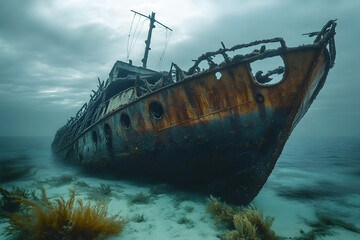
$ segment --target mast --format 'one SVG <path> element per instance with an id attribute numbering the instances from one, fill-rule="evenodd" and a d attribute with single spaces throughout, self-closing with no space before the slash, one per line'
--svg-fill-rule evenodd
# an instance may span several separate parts
<path id="1" fill-rule="evenodd" d="M 155 24 L 154 26 L 155 20 L 155 14 L 153 11 L 150 20 L 150 26 L 149 28 L 147 40 L 145 42 L 146 45 L 145 49 L 144 58 L 142 60 L 144 69 L 145 68 L 146 68 L 147 63 L 148 55 L 149 50 L 151 50 L 150 45 L 152 33 L 152 29 L 155 28 Z"/>
<path id="2" fill-rule="evenodd" d="M 151 16 L 147 16 L 133 10 L 130 10 L 136 14 L 140 14 L 139 15 L 149 19 L 150 20 L 150 24 L 148 34 L 147 40 L 145 42 L 146 45 L 145 50 L 144 56 L 142 60 L 141 60 L 143 63 L 143 67 L 146 68 L 147 64 L 148 55 L 150 50 L 151 50 L 150 46 L 152 33 L 153 28 L 155 28 L 154 22 L 155 24 L 155 22 L 161 25 L 167 29 L 168 29 L 171 31 L 173 30 L 164 25 L 156 20 L 155 19 L 155 14 L 156 13 L 152 12 Z"/>

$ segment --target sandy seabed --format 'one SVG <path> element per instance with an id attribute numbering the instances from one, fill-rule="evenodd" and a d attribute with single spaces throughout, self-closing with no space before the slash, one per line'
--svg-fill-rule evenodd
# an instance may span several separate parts
<path id="1" fill-rule="evenodd" d="M 24 187 L 29 191 L 35 191 L 40 197 L 40 187 L 45 188 L 48 199 L 52 202 L 62 196 L 66 201 L 70 196 L 69 189 L 75 189 L 77 198 L 94 203 L 99 201 L 107 203 L 109 216 L 119 213 L 128 221 L 123 231 L 118 235 L 108 239 L 216 239 L 227 231 L 223 225 L 216 225 L 215 220 L 205 209 L 208 196 L 176 189 L 165 184 L 158 184 L 101 178 L 85 174 L 77 168 L 54 160 L 49 148 L 42 146 L 27 153 L 33 160 L 29 166 L 31 170 L 27 175 L 19 179 L 2 183 L 0 187 L 10 190 L 14 186 Z M 266 216 L 275 217 L 272 227 L 276 234 L 286 239 L 301 236 L 300 231 L 308 232 L 312 229 L 305 221 L 315 221 L 318 213 L 324 214 L 353 224 L 359 228 L 360 214 L 359 165 L 359 141 L 350 146 L 346 144 L 342 152 L 336 149 L 329 143 L 327 147 L 315 146 L 311 144 L 299 144 L 293 140 L 287 146 L 266 184 L 252 203 Z M 332 234 L 320 239 L 344 239 L 351 240 L 360 239 L 360 234 L 352 232 L 335 225 L 331 230 Z M 0 222 L 0 239 L 8 239 L 4 228 L 9 225 L 4 218 Z"/>

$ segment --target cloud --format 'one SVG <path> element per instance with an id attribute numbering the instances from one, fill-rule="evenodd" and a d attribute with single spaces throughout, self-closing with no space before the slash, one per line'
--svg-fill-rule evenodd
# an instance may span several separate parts
<path id="1" fill-rule="evenodd" d="M 111 30 L 105 26 L 95 23 L 73 27 L 65 23 L 60 25 L 58 21 L 50 19 L 43 19 L 38 14 L 38 10 L 34 5 L 22 6 L 22 2 L 12 1 L 6 8 L 2 8 L 1 18 L 1 22 L 7 22 L 1 26 L 0 45 L 1 56 L 0 58 L 2 91 L 19 93 L 30 96 L 36 93 L 41 94 L 38 89 L 42 90 L 47 88 L 60 87 L 77 89 L 85 85 L 92 85 L 94 88 L 96 84 L 96 78 L 100 72 L 105 78 L 110 62 L 107 56 L 110 54 L 111 50 L 107 48 L 108 45 L 112 46 L 116 45 L 114 40 L 111 38 L 113 34 Z M 22 16 L 20 19 L 13 16 Z M 104 36 L 108 37 L 103 40 Z"/>
<path id="2" fill-rule="evenodd" d="M 360 20 L 356 11 L 360 6 L 357 1 L 300 1 L 290 0 L 252 1 L 248 0 L 240 1 L 190 0 L 176 1 L 166 4 L 161 0 L 145 1 L 138 0 L 104 1 L 65 0 L 47 1 L 34 0 L 28 1 L 13 0 L 0 3 L 0 113 L 0 135 L 53 135 L 57 128 L 66 122 L 69 117 L 77 112 L 79 106 L 88 101 L 92 89 L 96 89 L 97 77 L 106 80 L 109 71 L 116 60 L 126 60 L 128 36 L 133 17 L 132 9 L 148 15 L 155 10 L 157 20 L 173 29 L 161 70 L 168 70 L 171 62 L 175 62 L 185 70 L 192 65 L 192 61 L 205 52 L 219 49 L 221 41 L 230 46 L 255 40 L 280 36 L 284 37 L 289 46 L 295 46 L 312 40 L 300 34 L 319 30 L 328 19 L 338 18 L 338 34 L 336 38 L 338 53 L 335 68 L 330 72 L 328 80 L 308 115 L 325 122 L 328 115 L 335 119 L 328 123 L 333 126 L 339 118 L 335 116 L 339 111 L 347 112 L 347 116 L 358 119 L 360 115 L 357 105 L 356 96 L 360 89 L 360 85 L 357 79 L 357 40 L 360 36 L 360 30 L 354 26 Z M 164 50 L 164 43 L 169 33 L 158 25 L 154 30 L 148 67 L 158 70 L 160 59 Z M 139 66 L 144 50 L 144 42 L 147 32 L 143 31 L 136 43 L 130 58 Z M 147 29 L 149 22 L 141 20 L 143 30 Z M 355 120 L 347 120 L 349 126 L 355 126 Z M 346 128 L 346 134 L 360 134 Z M 308 125 L 302 128 L 300 123 L 300 127 L 305 133 Z M 139 19 L 134 19 L 133 28 Z M 39 121 L 48 123 L 38 125 Z"/>

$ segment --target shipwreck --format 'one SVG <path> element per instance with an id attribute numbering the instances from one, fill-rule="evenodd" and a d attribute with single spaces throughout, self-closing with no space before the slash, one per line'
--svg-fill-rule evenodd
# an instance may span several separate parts
<path id="1" fill-rule="evenodd" d="M 331 19 L 319 32 L 307 33 L 311 37 L 315 37 L 313 43 L 296 47 L 288 47 L 282 38 L 260 40 L 227 48 L 223 43 L 219 50 L 203 54 L 196 60 L 191 68 L 185 71 L 173 63 L 168 72 L 159 72 L 146 68 L 147 57 L 150 49 L 151 30 L 156 22 L 154 13 L 149 17 L 150 27 L 142 66 L 135 66 L 130 62 L 117 61 L 112 68 L 106 81 L 99 81 L 98 89 L 91 96 L 90 100 L 82 106 L 75 116 L 56 132 L 52 145 L 53 152 L 65 160 L 90 169 L 104 169 L 114 172 L 120 176 L 140 176 L 159 181 L 187 187 L 220 197 L 229 202 L 239 204 L 249 204 L 258 193 L 271 173 L 289 136 L 297 124 L 307 111 L 323 86 L 329 71 L 334 65 L 336 52 L 334 40 L 336 21 Z M 264 73 L 260 71 L 252 74 L 251 63 L 276 56 L 280 56 L 285 65 Z M 273 84 L 268 83 L 274 74 L 283 74 L 282 80 Z M 256 49 L 245 54 L 235 53 L 251 47 Z M 269 49 L 264 46 L 269 43 L 279 44 L 277 48 Z M 205 62 L 209 66 L 205 69 L 200 69 L 200 64 Z M 220 57 L 222 61 L 218 63 L 213 60 Z"/>

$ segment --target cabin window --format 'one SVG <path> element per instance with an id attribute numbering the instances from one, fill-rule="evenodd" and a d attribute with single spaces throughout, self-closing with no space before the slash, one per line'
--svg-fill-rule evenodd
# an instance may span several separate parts
<path id="1" fill-rule="evenodd" d="M 158 120 L 162 118 L 164 114 L 164 111 L 162 105 L 158 102 L 154 101 L 149 104 L 149 112 L 150 114 L 153 118 Z"/>
<path id="2" fill-rule="evenodd" d="M 126 113 L 122 113 L 120 117 L 121 126 L 125 129 L 129 129 L 131 124 L 129 115 Z"/>
<path id="3" fill-rule="evenodd" d="M 285 70 L 283 58 L 279 56 L 273 56 L 275 57 L 271 57 L 260 60 L 256 60 L 256 61 L 250 63 L 250 68 L 253 78 L 258 84 L 263 85 L 273 85 L 279 83 L 283 78 L 284 72 Z"/>

